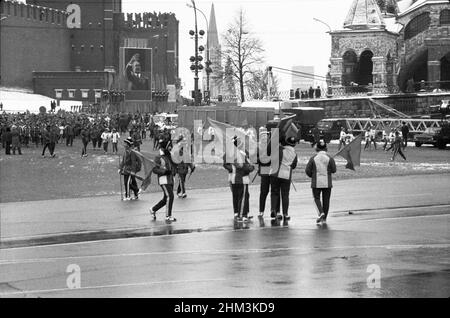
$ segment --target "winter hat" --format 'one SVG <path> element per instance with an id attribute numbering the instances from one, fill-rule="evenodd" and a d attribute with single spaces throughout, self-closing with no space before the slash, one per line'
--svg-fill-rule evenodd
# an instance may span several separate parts
<path id="1" fill-rule="evenodd" d="M 316 149 L 319 151 L 326 151 L 327 149 L 327 145 L 324 140 L 320 140 L 317 144 Z"/>
<path id="2" fill-rule="evenodd" d="M 291 137 L 286 138 L 286 142 L 289 146 L 293 146 L 294 148 L 295 144 L 295 138 L 291 136 Z"/>
<path id="3" fill-rule="evenodd" d="M 124 142 L 126 144 L 129 146 L 132 146 L 133 144 L 133 139 L 130 137 L 129 137 L 125 139 Z"/>

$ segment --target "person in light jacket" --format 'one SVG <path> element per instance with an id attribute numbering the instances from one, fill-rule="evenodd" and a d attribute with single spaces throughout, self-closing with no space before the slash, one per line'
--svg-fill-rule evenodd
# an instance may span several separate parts
<path id="1" fill-rule="evenodd" d="M 330 201 L 332 185 L 332 174 L 336 173 L 336 165 L 334 159 L 327 154 L 327 144 L 322 140 L 320 140 L 316 147 L 317 154 L 310 158 L 305 169 L 307 176 L 311 178 L 311 185 L 314 201 L 317 207 L 319 216 L 316 221 L 318 223 L 326 223 L 329 210 Z M 322 202 L 321 199 L 321 194 L 322 196 Z"/>
<path id="2" fill-rule="evenodd" d="M 283 217 L 287 221 L 291 218 L 288 214 L 289 204 L 289 195 L 292 176 L 292 171 L 296 168 L 298 160 L 294 147 L 295 147 L 295 137 L 288 137 L 283 144 L 280 145 L 279 152 L 278 164 L 271 164 L 270 174 L 271 190 L 271 218 L 281 219 L 279 212 L 280 199 L 281 197 Z"/>
<path id="3" fill-rule="evenodd" d="M 249 174 L 254 170 L 254 166 L 250 162 L 248 154 L 243 149 L 243 144 L 239 138 L 236 135 L 233 139 L 233 143 L 240 159 L 235 158 L 233 162 L 227 162 L 227 154 L 224 154 L 223 159 L 223 167 L 229 172 L 228 179 L 230 184 L 230 188 L 232 193 L 234 217 L 238 222 L 244 222 L 249 220 L 249 193 L 248 188 L 250 181 Z"/>

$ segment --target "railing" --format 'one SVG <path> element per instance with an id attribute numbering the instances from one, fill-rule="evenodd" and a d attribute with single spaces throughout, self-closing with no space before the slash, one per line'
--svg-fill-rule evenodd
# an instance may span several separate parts
<path id="1" fill-rule="evenodd" d="M 406 92 L 402 92 L 397 86 L 389 86 L 385 84 L 369 85 L 335 86 L 331 86 L 330 89 L 320 88 L 320 97 L 316 97 L 316 88 L 314 91 L 314 95 L 312 99 L 322 99 L 330 97 L 358 97 L 399 94 L 424 93 L 450 93 L 450 81 L 423 81 L 419 82 L 410 83 L 409 91 L 407 88 Z M 272 97 L 282 100 L 297 99 L 294 92 L 294 97 L 291 91 L 279 91 Z M 240 102 L 240 95 L 222 95 L 221 99 L 224 102 Z M 259 100 L 263 100 L 267 97 L 261 98 L 257 98 L 246 93 L 245 98 L 246 101 Z M 299 98 L 307 100 L 312 98 L 304 96 Z M 211 98 L 211 101 L 217 102 L 218 98 Z"/>

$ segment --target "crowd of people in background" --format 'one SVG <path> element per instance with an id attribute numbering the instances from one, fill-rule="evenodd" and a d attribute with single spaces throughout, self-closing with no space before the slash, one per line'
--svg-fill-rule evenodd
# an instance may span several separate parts
<path id="1" fill-rule="evenodd" d="M 81 157 L 86 157 L 88 153 L 88 144 L 92 143 L 92 150 L 100 149 L 106 154 L 118 154 L 118 143 L 121 138 L 132 137 L 134 147 L 139 151 L 143 140 L 148 136 L 154 139 L 156 147 L 160 139 L 170 139 L 170 132 L 166 129 L 160 129 L 153 120 L 154 113 L 135 113 L 97 114 L 77 113 L 60 110 L 55 113 L 51 112 L 35 114 L 31 113 L 0 113 L 0 138 L 5 155 L 22 155 L 24 148 L 35 147 L 42 147 L 42 157 L 46 157 L 48 151 L 50 157 L 56 157 L 56 146 L 64 144 L 68 147 L 73 147 L 74 139 L 79 138 L 82 142 Z"/>

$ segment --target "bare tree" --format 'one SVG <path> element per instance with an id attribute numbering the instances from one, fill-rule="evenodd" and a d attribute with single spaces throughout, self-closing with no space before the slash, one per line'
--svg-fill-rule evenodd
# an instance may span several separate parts
<path id="1" fill-rule="evenodd" d="M 229 27 L 228 31 L 223 36 L 223 56 L 226 61 L 231 61 L 231 67 L 233 70 L 233 76 L 239 85 L 239 91 L 241 98 L 241 102 L 245 101 L 244 87 L 251 74 L 257 66 L 264 62 L 262 55 L 264 51 L 261 41 L 253 35 L 251 33 L 248 26 L 248 23 L 245 17 L 244 11 L 241 8 L 237 17 Z"/>

